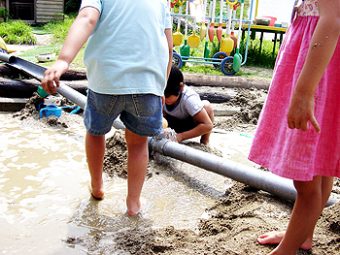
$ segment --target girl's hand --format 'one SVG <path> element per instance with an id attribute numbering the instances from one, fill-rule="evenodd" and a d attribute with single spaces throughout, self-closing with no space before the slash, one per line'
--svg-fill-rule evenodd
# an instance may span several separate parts
<path id="1" fill-rule="evenodd" d="M 308 96 L 295 93 L 294 93 L 289 107 L 287 119 L 289 128 L 294 129 L 294 128 L 299 129 L 306 131 L 308 128 L 308 122 L 310 122 L 316 131 L 316 132 L 320 132 L 320 127 L 315 117 L 314 112 L 314 96 Z"/>
<path id="2" fill-rule="evenodd" d="M 65 61 L 60 59 L 56 61 L 54 65 L 49 68 L 45 71 L 43 81 L 42 79 L 41 84 L 45 91 L 51 94 L 57 93 L 56 92 L 58 86 L 59 88 L 59 80 L 62 74 L 68 70 L 69 66 L 69 64 Z"/>

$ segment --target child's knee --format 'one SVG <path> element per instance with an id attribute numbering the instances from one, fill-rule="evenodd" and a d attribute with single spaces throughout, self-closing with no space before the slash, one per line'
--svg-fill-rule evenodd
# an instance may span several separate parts
<path id="1" fill-rule="evenodd" d="M 209 101 L 205 100 L 203 100 L 204 104 L 204 108 L 208 114 L 211 119 L 212 120 L 213 120 L 214 114 L 214 110 L 212 105 Z"/>

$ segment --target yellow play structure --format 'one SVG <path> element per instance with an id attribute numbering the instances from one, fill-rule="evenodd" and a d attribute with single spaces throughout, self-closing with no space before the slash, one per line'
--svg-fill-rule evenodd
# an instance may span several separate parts
<path id="1" fill-rule="evenodd" d="M 12 53 L 16 51 L 14 50 L 9 48 L 6 44 L 4 40 L 0 37 L 0 49 L 4 51 L 6 53 Z"/>

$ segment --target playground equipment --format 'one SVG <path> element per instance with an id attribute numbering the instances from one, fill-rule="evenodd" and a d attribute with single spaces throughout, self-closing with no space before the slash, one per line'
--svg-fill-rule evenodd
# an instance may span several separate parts
<path id="1" fill-rule="evenodd" d="M 1 36 L 0 39 L 0 52 L 7 53 L 12 53 L 16 51 L 14 50 L 9 48 Z"/>
<path id="2" fill-rule="evenodd" d="M 206 0 L 202 1 L 203 21 L 197 21 L 201 23 L 199 37 L 196 33 L 197 23 L 196 17 L 190 14 L 190 6 L 192 1 L 186 0 L 171 2 L 172 12 L 172 16 L 177 18 L 178 22 L 177 27 L 177 32 L 174 33 L 175 49 L 173 53 L 173 63 L 180 68 L 188 62 L 200 64 L 212 64 L 215 68 L 219 68 L 224 75 L 233 75 L 239 71 L 242 65 L 246 64 L 247 58 L 247 54 L 250 35 L 250 28 L 253 10 L 253 0 L 250 0 L 249 13 L 249 19 L 243 20 L 244 8 L 244 0 L 220 0 L 218 6 L 216 6 L 216 0 Z M 247 30 L 248 34 L 245 43 L 244 57 L 240 52 L 240 45 L 242 33 L 242 24 L 248 24 Z M 180 31 L 181 18 L 185 20 L 185 26 L 184 30 L 185 34 L 184 43 L 178 46 L 180 40 L 178 38 Z M 199 49 L 203 48 L 203 53 L 199 56 L 192 56 L 193 48 Z M 215 26 L 216 13 L 218 9 L 219 6 L 219 21 L 217 29 Z M 224 6 L 227 6 L 227 17 L 224 23 L 223 14 Z M 191 35 L 187 38 L 188 28 L 190 22 L 193 31 Z M 233 32 L 236 26 L 239 30 L 236 38 Z M 238 7 L 240 7 L 240 15 L 236 19 L 236 12 Z M 182 14 L 182 5 L 186 6 L 185 14 Z M 204 43 L 204 47 L 199 48 L 200 40 Z M 221 25 L 225 24 L 225 32 Z"/>

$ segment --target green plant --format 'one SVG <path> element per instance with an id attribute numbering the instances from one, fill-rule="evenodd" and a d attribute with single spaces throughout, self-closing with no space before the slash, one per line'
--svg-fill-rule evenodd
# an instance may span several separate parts
<path id="1" fill-rule="evenodd" d="M 259 47 L 260 49 L 260 40 L 258 39 L 253 39 L 255 40 L 250 40 L 249 43 L 247 53 L 247 59 L 246 64 L 249 66 L 256 66 L 269 68 L 273 68 L 274 66 L 278 51 L 278 47 L 276 47 L 276 49 L 274 53 L 274 55 L 272 51 L 273 47 L 273 42 L 269 40 L 263 40 L 261 52 L 260 53 Z M 246 40 L 246 39 L 241 42 L 240 49 L 241 53 L 245 52 Z"/>
<path id="2" fill-rule="evenodd" d="M 74 13 L 78 11 L 80 6 L 81 0 L 66 0 L 65 3 L 65 13 L 67 14 Z"/>
<path id="3" fill-rule="evenodd" d="M 8 12 L 6 8 L 4 7 L 0 7 L 0 18 L 4 18 L 2 19 L 7 20 L 8 16 Z"/>
<path id="4" fill-rule="evenodd" d="M 4 39 L 6 43 L 13 44 L 34 44 L 36 43 L 36 39 L 34 35 L 33 34 L 31 26 L 30 26 L 24 22 L 19 20 L 17 21 L 12 21 L 0 23 L 0 36 Z"/>

